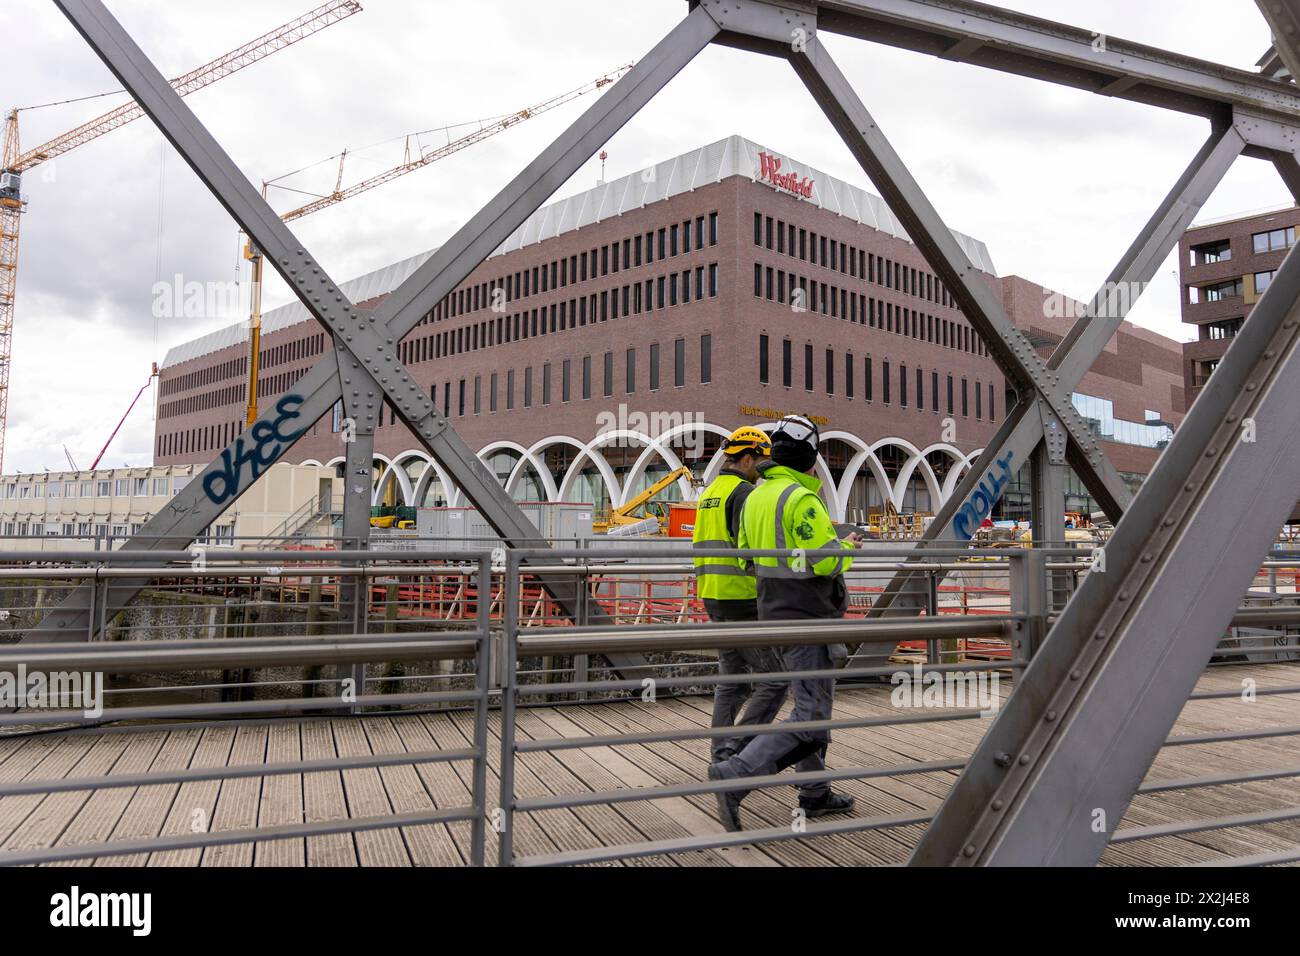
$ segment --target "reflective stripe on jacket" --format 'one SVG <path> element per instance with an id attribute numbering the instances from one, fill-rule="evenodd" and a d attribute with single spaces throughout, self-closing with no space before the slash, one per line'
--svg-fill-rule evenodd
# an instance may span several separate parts
<path id="1" fill-rule="evenodd" d="M 736 548 L 735 528 L 738 522 L 734 517 L 730 522 L 727 516 L 737 514 L 737 507 L 753 489 L 752 485 L 736 472 L 725 471 L 703 491 L 698 501 L 693 536 L 693 548 Z M 757 592 L 755 580 L 744 559 L 720 557 L 696 557 L 694 563 L 698 594 L 702 599 L 728 601 L 754 601 Z"/>

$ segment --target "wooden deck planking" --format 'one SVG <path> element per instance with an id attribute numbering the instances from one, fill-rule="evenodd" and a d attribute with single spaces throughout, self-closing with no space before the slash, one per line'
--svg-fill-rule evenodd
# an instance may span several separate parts
<path id="1" fill-rule="evenodd" d="M 698 822 L 695 809 L 678 797 L 665 799 L 583 807 L 577 811 L 607 844 L 682 838 L 692 833 L 691 824 Z M 556 751 L 553 757 L 572 774 L 580 789 L 617 790 L 656 785 L 660 782 L 612 747 Z M 572 711 L 561 714 L 552 707 L 520 713 L 520 728 L 534 738 L 579 738 L 591 735 L 575 720 Z M 628 862 L 640 865 L 675 865 L 679 866 L 730 865 L 732 854 L 709 851 L 693 851 L 688 853 L 643 858 Z"/>
<path id="2" fill-rule="evenodd" d="M 109 839 L 134 795 L 134 788 L 114 788 L 87 792 L 91 795 L 54 845 L 60 846 L 82 845 L 103 842 Z M 147 771 L 152 766 L 166 738 L 166 733 L 141 733 L 128 738 L 125 750 L 109 771 L 108 776 Z M 93 865 L 93 858 L 66 862 L 55 865 L 78 866 Z"/>
<path id="3" fill-rule="evenodd" d="M 252 829 L 257 827 L 263 777 L 242 777 L 222 781 L 213 813 L 210 828 L 212 832 Z M 266 763 L 268 724 L 251 724 L 237 727 L 227 766 L 261 765 Z M 201 865 L 218 867 L 251 866 L 253 862 L 255 843 L 247 843 L 215 845 L 203 851 Z"/>
<path id="4" fill-rule="evenodd" d="M 442 866 L 459 865 L 462 860 L 445 826 L 431 824 L 403 828 L 400 832 L 412 864 L 419 866 Z M 387 797 L 395 812 L 402 813 L 424 811 L 436 808 L 434 800 L 413 765 L 380 768 L 378 772 Z M 391 720 L 379 718 L 365 721 L 361 726 L 367 737 L 372 752 L 376 754 L 406 753 L 407 749 Z"/>
<path id="5" fill-rule="evenodd" d="M 78 790 L 47 794 L 12 832 L 4 843 L 4 849 L 27 850 L 53 846 L 98 791 Z M 116 734 L 97 737 L 77 761 L 61 766 L 62 773 L 53 772 L 58 761 L 45 761 L 30 777 L 36 779 L 47 779 L 63 776 L 77 777 L 107 775 L 130 742 L 128 738 Z"/>
<path id="6" fill-rule="evenodd" d="M 529 817 L 537 823 L 553 845 L 554 850 L 540 850 L 546 852 L 597 848 L 604 845 L 599 835 L 586 824 L 578 809 L 555 809 L 529 814 L 516 814 L 514 844 L 516 855 L 537 851 L 524 851 L 518 842 L 520 821 Z M 560 792 L 579 792 L 585 788 L 570 782 L 571 775 L 551 755 L 520 755 L 515 769 L 516 797 L 547 796 Z M 495 720 L 490 720 L 488 803 L 493 806 L 499 804 L 499 778 L 500 728 L 498 714 Z M 466 713 L 446 714 L 446 721 L 459 735 L 458 746 L 466 746 L 472 741 L 473 715 Z M 471 767 L 467 764 L 458 764 L 455 771 L 462 776 L 468 802 Z M 492 853 L 497 852 L 497 842 L 494 838 L 491 845 Z M 602 865 L 616 866 L 628 865 L 620 861 Z"/>
<path id="7" fill-rule="evenodd" d="M 301 774 L 282 774 L 262 778 L 261 798 L 258 804 L 257 822 L 260 827 L 299 823 L 304 821 L 303 782 Z M 302 759 L 301 726 L 298 722 L 287 721 L 269 724 L 266 751 L 267 763 L 295 762 Z M 304 866 L 306 861 L 306 848 L 304 838 L 257 841 L 254 851 L 254 866 Z"/>
<path id="8" fill-rule="evenodd" d="M 349 815 L 343 784 L 339 771 L 318 771 L 304 774 L 302 779 L 305 823 L 346 819 Z M 354 866 L 359 863 L 352 833 L 342 833 L 306 837 L 307 865 L 312 866 Z M 312 760 L 338 756 L 331 721 L 314 719 L 300 723 L 303 760 Z"/>
<path id="9" fill-rule="evenodd" d="M 3 742 L 5 747 L 12 748 L 11 756 L 0 767 L 0 781 L 15 782 L 22 780 L 61 778 L 90 748 L 93 742 L 89 737 L 69 738 L 60 743 L 59 737 L 50 735 Z M 0 847 L 4 846 L 11 835 L 43 801 L 43 795 L 20 795 L 0 798 Z"/>
<path id="10" fill-rule="evenodd" d="M 197 823 L 218 830 L 407 812 L 469 804 L 472 765 L 460 761 L 0 798 L 0 846 L 12 849 L 82 844 L 192 831 Z M 467 747 L 473 739 L 473 713 L 448 713 L 240 723 L 199 730 L 30 736 L 0 740 L 0 782 L 86 776 Z M 469 860 L 470 824 L 458 822 L 98 859 L 98 865 L 423 865 L 457 865 Z M 515 853 L 532 855 L 721 832 L 711 794 L 515 814 Z M 708 757 L 707 739 L 573 749 L 521 755 L 516 764 L 516 794 L 526 797 L 655 786 L 704 780 Z M 853 865 L 903 862 L 923 829 L 915 826 L 614 862 L 606 865 Z M 578 739 L 589 735 L 708 727 L 711 707 L 707 696 L 520 708 L 516 728 L 519 740 Z M 879 766 L 968 757 L 990 723 L 974 720 L 836 730 L 827 759 L 830 768 Z M 1300 779 L 1293 777 L 1137 796 L 1119 829 L 1300 805 Z M 1115 844 L 1103 854 L 1102 865 L 1176 864 L 1300 847 L 1300 821 L 1284 822 Z M 1279 737 L 1164 748 L 1148 773 L 1148 781 L 1297 766 L 1294 738 Z M 1300 724 L 1300 694 L 1258 696 L 1248 702 L 1235 695 L 1224 699 L 1188 701 L 1172 732 L 1177 735 Z M 955 770 L 835 783 L 858 800 L 857 816 L 934 811 L 957 778 Z M 1300 663 L 1209 668 L 1197 689 L 1237 691 L 1249 680 L 1261 690 L 1300 682 Z M 913 716 L 918 710 L 893 706 L 887 684 L 839 689 L 835 713 L 839 717 Z M 793 786 L 754 791 L 744 802 L 744 821 L 751 827 L 788 826 L 797 797 Z M 489 718 L 488 808 L 499 803 L 500 721 L 496 711 Z M 487 860 L 495 862 L 497 835 L 488 827 Z"/>
<path id="11" fill-rule="evenodd" d="M 211 828 L 214 812 L 222 780 L 181 783 L 159 833 L 168 835 L 205 832 Z M 226 766 L 235 740 L 235 727 L 213 727 L 203 730 L 189 766 L 193 768 L 213 768 Z M 147 866 L 196 866 L 201 863 L 202 849 L 192 848 L 151 854 Z"/>
<path id="12" fill-rule="evenodd" d="M 169 814 L 181 784 L 154 784 L 135 789 L 125 809 L 110 835 L 110 840 L 127 840 L 157 836 Z M 198 730 L 170 730 L 149 769 L 155 772 L 183 770 L 190 767 L 202 736 Z M 94 865 L 117 867 L 146 865 L 150 855 L 146 853 L 98 857 Z"/>

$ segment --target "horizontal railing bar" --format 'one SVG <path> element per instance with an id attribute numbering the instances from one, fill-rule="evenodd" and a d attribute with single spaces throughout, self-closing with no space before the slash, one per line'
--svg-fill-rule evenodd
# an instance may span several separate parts
<path id="1" fill-rule="evenodd" d="M 1188 864 L 1190 868 L 1221 867 L 1244 867 L 1265 866 L 1300 861 L 1300 847 L 1293 849 L 1245 856 L 1223 857 Z"/>
<path id="2" fill-rule="evenodd" d="M 299 774 L 320 771 L 331 771 L 446 762 L 475 759 L 476 751 L 469 748 L 450 750 L 326 758 L 312 760 L 254 765 L 235 765 L 220 767 L 188 768 L 184 770 L 113 774 L 90 778 L 74 778 L 28 781 L 0 785 L 0 797 L 20 795 L 147 786 L 151 785 Z"/>
<path id="3" fill-rule="evenodd" d="M 228 551 L 215 547 L 205 547 L 204 560 L 210 565 L 222 562 L 259 562 L 283 560 L 306 562 L 323 561 L 353 563 L 396 561 L 458 561 L 472 563 L 490 559 L 492 549 L 422 550 L 415 551 L 370 549 L 363 551 L 345 549 L 325 551 L 270 550 Z M 199 549 L 197 545 L 191 550 L 94 550 L 61 552 L 35 551 L 0 552 L 0 562 L 35 562 L 39 564 L 64 563 L 81 563 L 101 565 L 176 561 L 189 565 L 197 558 Z"/>
<path id="4" fill-rule="evenodd" d="M 22 645 L 22 651 L 0 651 L 0 672 L 14 672 L 22 664 L 29 670 L 104 671 L 123 673 L 188 669 L 355 663 L 395 660 L 461 659 L 473 656 L 477 648 L 477 639 L 431 640 L 419 637 L 409 639 L 390 633 L 381 640 L 343 641 L 313 638 L 300 643 L 276 639 L 271 644 L 257 645 L 255 639 L 212 639 L 192 642 L 198 647 L 160 649 L 147 646 L 153 642 L 138 642 L 52 645 Z"/>
<path id="5" fill-rule="evenodd" d="M 942 713 L 903 717 L 887 716 L 829 719 L 809 721 L 795 721 L 714 728 L 697 727 L 689 730 L 651 732 L 568 738 L 546 738 L 516 743 L 516 752 L 525 753 L 577 749 L 724 737 L 753 736 L 811 731 L 909 725 L 959 720 L 977 719 L 985 716 L 984 712 L 973 709 L 960 709 Z M 796 774 L 781 777 L 787 782 L 800 775 Z"/>
<path id="6" fill-rule="evenodd" d="M 628 626 L 595 631 L 576 632 L 563 628 L 547 629 L 545 634 L 520 634 L 518 641 L 520 654 L 541 655 L 635 651 L 685 650 L 692 648 L 758 647 L 775 645 L 845 643 L 897 643 L 901 641 L 963 637 L 1002 637 L 1019 621 L 1014 616 L 937 617 L 905 620 L 883 619 L 864 620 L 850 619 L 829 623 L 806 621 L 758 622 L 747 629 L 719 628 L 711 624 L 695 625 L 669 631 L 647 627 Z"/>
<path id="7" fill-rule="evenodd" d="M 856 768 L 747 777 L 723 781 L 703 781 L 647 787 L 635 787 L 616 790 L 551 795 L 517 800 L 514 807 L 517 812 L 525 812 L 695 795 L 735 789 L 738 785 L 748 790 L 761 789 L 785 785 L 798 786 L 802 784 L 900 776 L 923 773 L 959 770 L 965 766 L 965 760 L 947 760 L 874 768 Z"/>
<path id="8" fill-rule="evenodd" d="M 310 687 L 340 683 L 344 678 L 323 678 L 311 680 L 300 680 L 234 681 L 227 683 L 157 685 L 153 686 L 134 686 L 115 688 L 105 688 L 103 692 L 104 696 L 161 693 L 188 692 L 265 687 Z M 367 683 L 382 679 L 375 677 L 367 677 Z"/>
<path id="9" fill-rule="evenodd" d="M 222 579 L 236 577 L 262 580 L 270 578 L 341 577 L 378 577 L 382 576 L 417 577 L 469 577 L 477 572 L 476 566 L 459 564 L 443 566 L 406 565 L 357 567 L 339 566 L 286 566 L 273 568 L 261 564 L 250 566 L 225 566 L 209 565 L 203 568 L 157 566 L 120 568 L 18 569 L 0 567 L 0 579 L 73 580 L 92 578 L 103 580 L 148 578 L 207 579 Z"/>
<path id="10" fill-rule="evenodd" d="M 890 549 L 873 547 L 878 542 L 872 542 L 867 547 L 850 550 L 834 545 L 818 549 L 810 549 L 805 552 L 808 557 L 819 556 L 844 555 L 869 559 L 874 555 L 928 556 L 972 558 L 994 558 L 1002 560 L 1020 560 L 1026 552 L 1022 549 L 940 547 L 933 548 L 923 547 Z M 520 548 L 513 551 L 523 558 L 577 559 L 598 558 L 645 558 L 647 554 L 673 556 L 680 552 L 673 549 L 656 547 L 652 549 L 630 545 L 626 547 L 602 547 L 598 550 L 575 548 Z M 681 554 L 726 557 L 756 556 L 769 557 L 789 557 L 791 549 L 725 548 L 693 549 L 685 539 L 677 539 L 682 541 Z M 1067 548 L 1036 549 L 1053 553 L 1078 553 L 1077 549 Z"/>
<path id="11" fill-rule="evenodd" d="M 1116 832 L 1110 840 L 1111 844 L 1132 842 L 1196 832 L 1267 824 L 1300 818 L 1300 807 L 1288 807 L 1231 816 L 1188 821 L 1178 821 L 1154 825 L 1131 828 Z"/>
<path id="12" fill-rule="evenodd" d="M 635 573 L 640 574 L 673 574 L 694 576 L 693 563 L 672 564 L 666 563 L 634 564 L 585 564 L 528 565 L 521 569 L 524 577 L 554 575 Z M 899 570 L 920 571 L 1003 571 L 1010 567 L 1010 562 L 959 562 L 943 563 L 892 561 L 866 561 L 856 557 L 846 575 L 870 571 L 891 572 Z M 690 557 L 737 557 L 725 549 L 699 549 L 690 553 Z M 782 551 L 778 555 L 788 557 L 789 551 Z M 816 552 L 808 552 L 808 557 L 816 557 Z M 1076 565 L 1062 566 L 1074 568 Z"/>
<path id="13" fill-rule="evenodd" d="M 1163 746 L 1169 747 L 1239 740 L 1262 739 L 1300 734 L 1300 726 L 1279 726 L 1261 729 L 1242 731 L 1227 731 L 1171 736 L 1166 739 Z"/>
<path id="14" fill-rule="evenodd" d="M 677 677 L 654 677 L 656 688 L 707 685 L 751 684 L 764 682 L 827 677 L 842 680 L 861 677 L 888 676 L 898 673 L 907 673 L 910 678 L 915 679 L 914 665 L 901 664 L 890 667 L 830 669 L 807 671 L 754 672 L 740 674 L 711 674 Z M 643 680 L 611 680 L 561 683 L 517 684 L 516 689 L 519 695 L 539 696 L 557 693 L 627 690 L 641 692 L 644 688 Z M 1024 667 L 1022 663 L 1008 661 L 1004 662 L 973 662 L 969 664 L 927 665 L 923 667 L 922 676 L 929 673 L 955 673 L 1012 670 Z M 717 666 L 711 661 L 679 664 L 672 663 L 650 666 Z M 570 672 L 572 667 L 559 672 Z"/>
<path id="15" fill-rule="evenodd" d="M 152 837 L 30 850 L 0 851 L 0 866 L 32 865 L 94 857 L 117 856 L 296 838 L 423 825 L 470 821 L 479 816 L 481 811 L 475 806 L 410 812 L 391 815 L 305 823 L 284 824 L 258 828 Z"/>
<path id="16" fill-rule="evenodd" d="M 1292 684 L 1276 687 L 1256 688 L 1251 691 L 1251 696 L 1264 696 L 1293 694 L 1300 693 L 1300 684 Z M 1196 692 L 1190 695 L 1188 700 L 1205 700 L 1235 698 L 1241 697 L 1243 693 L 1240 689 L 1227 691 L 1210 691 Z M 1253 653 L 1252 649 L 1244 649 Z"/>
<path id="17" fill-rule="evenodd" d="M 710 849 L 859 832 L 921 824 L 931 821 L 933 814 L 899 814 L 886 816 L 866 817 L 830 823 L 810 823 L 800 832 L 788 826 L 688 837 L 668 840 L 618 845 L 517 858 L 513 865 L 530 867 L 574 865 Z"/>
<path id="18" fill-rule="evenodd" d="M 1274 768 L 1238 773 L 1158 780 L 1143 784 L 1136 792 L 1141 794 L 1166 792 L 1174 790 L 1216 786 L 1300 776 L 1300 767 Z"/>
<path id="19" fill-rule="evenodd" d="M 0 713 L 0 726 L 41 726 L 71 722 L 75 724 L 121 721 L 178 719 L 190 716 L 215 716 L 224 714 L 259 713 L 294 713 L 305 710 L 319 710 L 341 707 L 392 707 L 397 705 L 473 701 L 483 696 L 483 691 L 439 691 L 431 692 L 358 696 L 355 700 L 345 702 L 332 698 L 317 698 L 232 702 L 220 702 L 105 709 L 99 717 L 88 718 L 75 711 L 32 711 L 17 713 Z"/>

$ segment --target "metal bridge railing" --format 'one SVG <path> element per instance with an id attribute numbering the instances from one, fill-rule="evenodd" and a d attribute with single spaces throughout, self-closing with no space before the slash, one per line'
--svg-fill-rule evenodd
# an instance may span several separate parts
<path id="1" fill-rule="evenodd" d="M 468 863 L 484 863 L 495 834 L 499 865 L 590 863 L 925 825 L 929 813 L 894 813 L 636 842 L 601 834 L 601 847 L 520 853 L 514 837 L 518 821 L 551 811 L 681 798 L 707 801 L 727 784 L 701 779 L 636 787 L 598 787 L 556 794 L 521 793 L 515 783 L 533 761 L 600 747 L 623 753 L 670 742 L 699 747 L 736 731 L 696 726 L 595 731 L 591 735 L 527 740 L 519 718 L 537 706 L 707 693 L 720 684 L 754 683 L 759 677 L 718 674 L 717 648 L 822 643 L 858 645 L 845 668 L 830 671 L 841 688 L 890 678 L 904 670 L 919 679 L 1007 677 L 1013 694 L 1052 621 L 1087 575 L 1102 570 L 1071 549 L 939 550 L 859 553 L 848 583 L 854 605 L 844 620 L 713 624 L 692 614 L 627 612 L 620 595 L 654 582 L 677 589 L 674 602 L 695 602 L 687 554 L 670 555 L 632 543 L 613 549 L 386 552 L 277 551 L 228 554 L 89 552 L 80 555 L 8 554 L 0 563 L 0 674 L 103 674 L 102 714 L 40 708 L 0 711 L 0 741 L 18 734 L 127 734 L 295 719 L 308 721 L 458 710 L 474 715 L 468 745 L 228 766 L 73 776 L 9 776 L 0 762 L 0 810 L 9 798 L 403 766 L 467 763 L 472 780 L 466 805 L 214 832 L 176 833 L 84 844 L 0 849 L 0 864 L 44 863 L 432 824 L 469 824 Z M 1300 560 L 1284 553 L 1264 562 L 1215 658 L 1222 666 L 1298 659 Z M 743 788 L 761 791 L 809 781 L 865 781 L 959 772 L 965 759 L 897 760 L 744 780 Z M 1120 828 L 1116 846 L 1238 826 L 1283 825 L 1300 813 L 1269 803 L 1234 814 Z M 1249 766 L 1235 752 L 1215 774 L 1156 774 L 1137 796 L 1242 784 L 1300 775 L 1286 760 Z M 978 708 L 949 707 L 899 714 L 840 714 L 802 729 L 911 731 L 981 718 Z M 1257 721 L 1171 736 L 1165 747 L 1237 747 L 1300 735 L 1296 722 Z M 925 586 L 921 612 L 871 614 L 887 579 L 906 565 Z M 36 640 L 43 615 L 79 587 L 86 596 L 85 631 Z M 579 621 L 529 617 L 547 582 L 578 585 Z M 488 708 L 500 707 L 499 794 L 488 796 Z M 1265 699 L 1300 693 L 1300 684 L 1270 684 L 1257 690 Z M 124 610 L 109 616 L 117 588 L 140 591 Z M 1237 693 L 1214 689 L 1194 693 L 1188 706 Z M 820 672 L 785 672 L 760 678 L 788 682 Z M 790 730 L 773 725 L 747 728 L 746 735 Z M 1265 842 L 1266 856 L 1288 853 Z"/>
<path id="2" fill-rule="evenodd" d="M 492 588 L 489 552 L 425 554 L 420 566 L 388 564 L 383 554 L 312 553 L 273 551 L 190 567 L 188 553 L 150 554 L 145 562 L 124 552 L 95 553 L 78 566 L 37 564 L 0 566 L 0 678 L 12 677 L 11 689 L 25 679 L 23 697 L 0 710 L 0 741 L 40 734 L 91 734 L 184 731 L 292 717 L 308 721 L 446 708 L 471 709 L 474 716 L 470 746 L 388 754 L 336 755 L 314 759 L 59 778 L 0 776 L 0 807 L 7 798 L 397 766 L 467 763 L 470 768 L 469 804 L 281 825 L 160 834 L 144 838 L 0 850 L 0 865 L 28 865 L 433 824 L 469 824 L 468 862 L 483 864 L 486 840 L 490 632 L 488 604 L 481 603 L 474 618 L 443 629 L 422 622 L 396 627 L 374 614 L 369 596 L 390 580 L 434 574 L 471 580 L 482 594 Z M 88 588 L 87 617 L 101 628 L 98 639 L 15 640 L 39 624 L 44 613 L 75 587 Z M 447 668 L 429 675 L 406 675 L 407 685 L 397 688 L 367 666 L 389 668 L 410 662 Z M 103 613 L 113 589 L 128 583 L 141 594 L 110 621 Z M 304 605 L 259 599 L 263 592 L 280 593 L 289 581 L 312 596 Z"/>

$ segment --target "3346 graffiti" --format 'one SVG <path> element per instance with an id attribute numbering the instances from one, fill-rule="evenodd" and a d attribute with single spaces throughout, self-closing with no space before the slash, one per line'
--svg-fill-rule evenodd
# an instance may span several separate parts
<path id="1" fill-rule="evenodd" d="M 249 443 L 242 434 L 221 455 L 218 469 L 207 474 L 203 480 L 203 489 L 209 500 L 216 504 L 221 504 L 233 497 L 241 490 L 241 478 L 247 465 L 250 470 L 250 482 L 255 480 L 278 459 L 284 448 L 306 429 L 300 428 L 290 431 L 288 425 L 301 417 L 300 408 L 305 400 L 300 395 L 285 395 L 275 404 L 276 418 L 255 423 L 248 433 Z"/>

